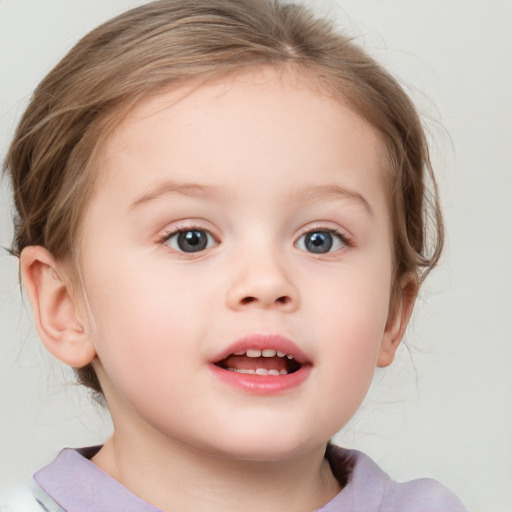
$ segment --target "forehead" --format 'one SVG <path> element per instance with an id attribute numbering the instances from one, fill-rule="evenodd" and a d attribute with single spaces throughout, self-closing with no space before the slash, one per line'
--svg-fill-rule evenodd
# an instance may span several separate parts
<path id="1" fill-rule="evenodd" d="M 126 116 L 100 148 L 99 157 L 100 191 L 107 192 L 108 184 L 115 185 L 118 197 L 121 189 L 133 198 L 170 174 L 177 181 L 190 181 L 191 175 L 207 186 L 230 183 L 234 189 L 270 174 L 275 176 L 276 185 L 284 178 L 317 184 L 335 177 L 340 169 L 351 170 L 344 179 L 350 182 L 343 184 L 356 188 L 373 183 L 375 195 L 382 188 L 385 153 L 376 131 L 339 98 L 335 99 L 313 84 L 310 78 L 289 70 L 267 69 L 251 70 L 198 86 L 191 85 L 174 89 L 141 102 Z"/>

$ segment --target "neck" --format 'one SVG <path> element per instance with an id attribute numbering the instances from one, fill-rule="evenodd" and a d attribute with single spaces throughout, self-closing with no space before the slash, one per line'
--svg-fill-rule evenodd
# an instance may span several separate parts
<path id="1" fill-rule="evenodd" d="M 94 463 L 136 495 L 164 511 L 169 512 L 173 510 L 188 511 L 204 510 L 213 512 L 273 510 L 311 511 L 317 509 L 334 497 L 341 490 L 324 457 L 325 444 L 285 460 L 257 461 L 239 460 L 211 455 L 171 441 L 157 433 L 153 435 L 132 437 L 129 432 L 118 430 L 93 459 Z"/>

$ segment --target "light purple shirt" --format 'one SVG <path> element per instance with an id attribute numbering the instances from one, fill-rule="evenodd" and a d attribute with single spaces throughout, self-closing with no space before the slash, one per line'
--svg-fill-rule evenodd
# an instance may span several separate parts
<path id="1" fill-rule="evenodd" d="M 334 474 L 338 479 L 342 479 L 348 463 L 352 468 L 348 478 L 348 482 L 341 492 L 315 512 L 468 512 L 455 495 L 435 480 L 421 479 L 403 483 L 395 482 L 374 463 L 369 457 L 360 452 L 330 445 L 326 454 Z M 55 460 L 34 475 L 35 481 L 30 488 L 33 507 L 24 509 L 23 512 L 41 511 L 60 512 L 162 512 L 136 496 L 114 479 L 103 472 L 89 460 L 100 447 L 93 447 L 80 450 L 64 449 Z M 6 512 L 16 508 L 1 508 Z"/>

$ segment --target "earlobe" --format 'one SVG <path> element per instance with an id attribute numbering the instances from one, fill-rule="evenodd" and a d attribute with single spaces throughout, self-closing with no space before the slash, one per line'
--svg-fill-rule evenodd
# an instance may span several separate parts
<path id="1" fill-rule="evenodd" d="M 412 313 L 413 307 L 416 297 L 416 293 L 417 287 L 415 283 L 415 279 L 408 276 L 402 280 L 400 297 L 396 299 L 396 303 L 392 304 L 382 341 L 379 355 L 377 363 L 377 367 L 384 367 L 388 366 L 393 362 L 396 351 L 404 335 L 409 320 Z"/>
<path id="2" fill-rule="evenodd" d="M 70 292 L 69 285 L 63 280 L 57 264 L 51 253 L 41 246 L 31 246 L 24 248 L 20 256 L 20 272 L 31 304 L 38 333 L 46 348 L 58 359 L 72 367 L 81 367 L 90 363 L 95 355 L 94 347 L 86 333 L 83 324 L 76 314 L 76 305 Z"/>

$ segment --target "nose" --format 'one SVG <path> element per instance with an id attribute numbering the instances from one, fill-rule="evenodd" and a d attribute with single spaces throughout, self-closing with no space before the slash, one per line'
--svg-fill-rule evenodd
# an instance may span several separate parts
<path id="1" fill-rule="evenodd" d="M 299 304 L 299 294 L 297 289 L 290 279 L 283 265 L 270 256 L 265 257 L 253 255 L 250 259 L 244 258 L 242 265 L 236 265 L 234 276 L 227 292 L 226 300 L 228 307 L 237 310 L 245 310 L 249 308 L 272 309 L 284 312 L 292 312 L 296 310 Z"/>

